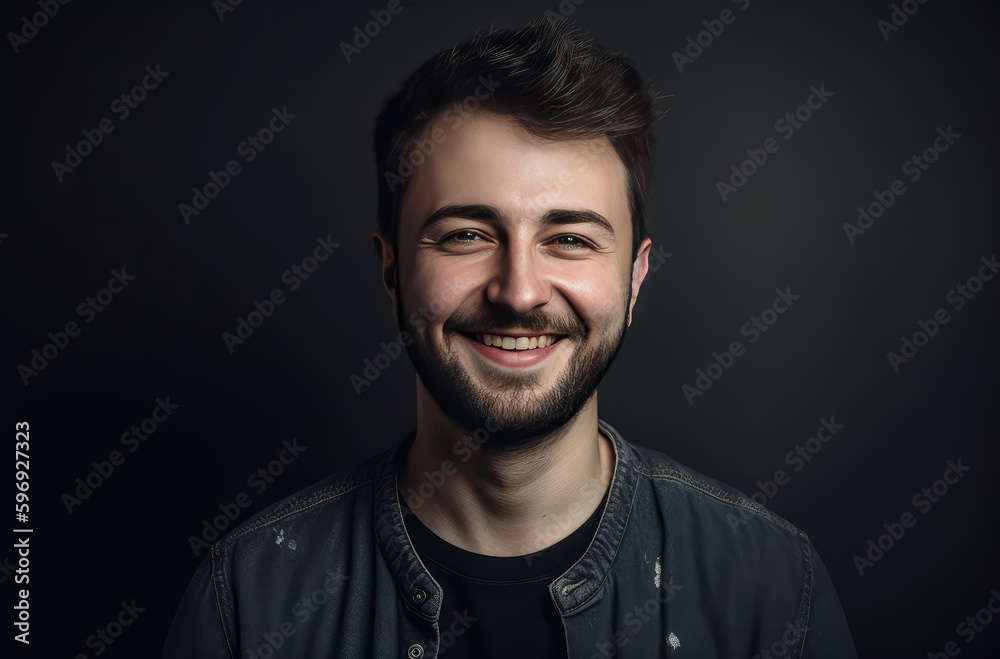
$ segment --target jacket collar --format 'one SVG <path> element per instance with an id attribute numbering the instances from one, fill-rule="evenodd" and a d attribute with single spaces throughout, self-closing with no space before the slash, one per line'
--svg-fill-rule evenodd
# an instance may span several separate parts
<path id="1" fill-rule="evenodd" d="M 584 555 L 549 586 L 559 614 L 568 615 L 591 604 L 607 577 L 622 540 L 631 510 L 638 476 L 633 463 L 636 459 L 631 448 L 616 430 L 603 421 L 599 421 L 599 430 L 612 441 L 616 456 L 616 462 L 607 500 L 596 535 Z M 397 472 L 415 437 L 415 431 L 411 431 L 399 444 L 387 452 L 375 472 L 373 511 L 376 538 L 404 601 L 418 615 L 428 620 L 436 620 L 439 614 L 443 593 L 415 552 L 404 525 L 397 487 Z"/>
<path id="2" fill-rule="evenodd" d="M 623 538 L 637 488 L 638 474 L 633 463 L 636 459 L 631 448 L 616 430 L 603 421 L 599 421 L 600 430 L 611 439 L 616 453 L 616 463 L 606 505 L 595 537 L 585 553 L 574 565 L 550 585 L 550 591 L 559 613 L 564 616 L 575 612 L 595 601 L 608 575 Z"/>

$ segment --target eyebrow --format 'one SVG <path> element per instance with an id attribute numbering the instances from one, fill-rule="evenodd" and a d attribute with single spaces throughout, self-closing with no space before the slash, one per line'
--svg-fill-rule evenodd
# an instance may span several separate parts
<path id="1" fill-rule="evenodd" d="M 483 204 L 460 204 L 443 206 L 431 214 L 423 223 L 421 227 L 421 232 L 425 232 L 437 223 L 447 218 L 458 218 L 497 223 L 503 222 L 504 218 L 501 212 L 494 207 Z M 552 209 L 545 213 L 541 220 L 541 227 L 583 223 L 595 225 L 607 233 L 612 240 L 616 241 L 614 229 L 608 220 L 596 212 L 584 209 Z"/>

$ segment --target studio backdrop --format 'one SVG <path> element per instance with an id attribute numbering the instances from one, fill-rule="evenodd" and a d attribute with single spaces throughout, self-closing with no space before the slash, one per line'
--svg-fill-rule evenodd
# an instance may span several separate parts
<path id="1" fill-rule="evenodd" d="M 862 657 L 995 657 L 1000 647 L 1000 569 L 997 558 L 998 304 L 1000 300 L 995 9 L 974 0 L 834 2 L 560 0 L 483 3 L 414 1 L 286 2 L 207 0 L 186 4 L 21 0 L 4 5 L 6 108 L 4 199 L 0 236 L 3 305 L 3 426 L 8 444 L 0 584 L 12 657 L 157 657 L 186 583 L 211 543 L 267 505 L 393 445 L 415 424 L 414 378 L 372 248 L 378 177 L 406 171 L 376 172 L 371 134 L 380 106 L 420 62 L 480 29 L 520 26 L 544 15 L 567 16 L 602 44 L 631 56 L 662 97 L 649 200 L 650 267 L 624 347 L 599 390 L 601 417 L 629 439 L 740 489 L 807 532 L 831 573 Z M 281 655 L 262 638 L 259 656 Z"/>

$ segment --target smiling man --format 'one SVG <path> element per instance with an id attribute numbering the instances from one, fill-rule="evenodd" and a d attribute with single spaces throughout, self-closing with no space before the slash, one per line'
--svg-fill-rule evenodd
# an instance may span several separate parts
<path id="1" fill-rule="evenodd" d="M 828 574 L 804 533 L 727 486 L 681 466 L 660 453 L 634 446 L 598 417 L 597 387 L 623 342 L 648 266 L 650 243 L 643 219 L 655 119 L 654 95 L 629 61 L 555 22 L 543 19 L 519 29 L 479 34 L 423 64 L 386 105 L 377 122 L 375 140 L 380 177 L 379 228 L 373 238 L 383 281 L 416 371 L 417 427 L 393 449 L 344 476 L 330 478 L 262 512 L 213 546 L 181 602 L 164 657 L 581 657 L 854 657 L 852 639 Z"/>

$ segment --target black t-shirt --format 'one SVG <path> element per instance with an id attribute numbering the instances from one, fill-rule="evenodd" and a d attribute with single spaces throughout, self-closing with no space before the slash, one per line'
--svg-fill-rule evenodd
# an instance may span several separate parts
<path id="1" fill-rule="evenodd" d="M 564 627 L 547 587 L 582 556 L 595 535 L 608 494 L 588 520 L 566 538 L 539 552 L 519 557 L 494 557 L 473 553 L 452 545 L 435 535 L 403 504 L 404 523 L 418 555 L 444 592 L 439 625 L 441 636 L 441 656 L 451 659 L 510 659 L 550 659 L 568 656 Z"/>

